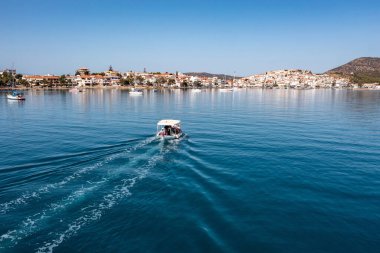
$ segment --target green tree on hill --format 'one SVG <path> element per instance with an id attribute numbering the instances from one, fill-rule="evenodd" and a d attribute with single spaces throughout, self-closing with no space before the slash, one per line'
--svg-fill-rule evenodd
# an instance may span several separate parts
<path id="1" fill-rule="evenodd" d="M 103 72 L 95 72 L 91 74 L 94 75 L 98 75 L 105 76 L 105 73 Z"/>
<path id="2" fill-rule="evenodd" d="M 175 79 L 171 78 L 168 80 L 168 85 L 174 85 L 176 83 Z"/>
<path id="3" fill-rule="evenodd" d="M 129 75 L 125 78 L 121 79 L 121 84 L 124 86 L 134 85 L 134 76 L 130 75 Z"/>
<path id="4" fill-rule="evenodd" d="M 194 87 L 197 87 L 198 88 L 202 86 L 202 85 L 201 81 L 198 80 L 194 82 Z"/>
<path id="5" fill-rule="evenodd" d="M 30 83 L 26 80 L 24 79 L 20 79 L 18 82 L 18 84 L 26 87 L 30 87 Z"/>
<path id="6" fill-rule="evenodd" d="M 159 86 L 160 85 L 167 83 L 167 82 L 166 78 L 162 77 L 158 77 L 156 80 L 156 82 Z"/>
<path id="7" fill-rule="evenodd" d="M 182 83 L 181 81 L 180 87 L 183 88 L 188 88 L 189 84 L 185 79 Z"/>
<path id="8" fill-rule="evenodd" d="M 357 83 L 359 86 L 360 88 L 363 84 L 368 83 L 380 83 L 380 74 L 376 75 L 370 75 L 362 73 L 356 73 L 351 77 L 351 81 L 354 83 Z"/>
<path id="9" fill-rule="evenodd" d="M 1 75 L 1 80 L 4 86 L 9 85 L 10 85 L 11 77 L 11 75 L 7 72 L 3 72 L 2 77 Z"/>
<path id="10" fill-rule="evenodd" d="M 137 84 L 141 85 L 142 83 L 143 85 L 144 80 L 145 79 L 141 76 L 137 76 L 136 79 Z"/>
<path id="11" fill-rule="evenodd" d="M 66 86 L 67 84 L 67 80 L 65 75 L 61 75 L 59 79 L 59 82 L 61 86 Z"/>

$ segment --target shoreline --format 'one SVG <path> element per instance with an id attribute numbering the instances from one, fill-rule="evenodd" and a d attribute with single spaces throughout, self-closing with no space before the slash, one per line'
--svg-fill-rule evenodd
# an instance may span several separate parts
<path id="1" fill-rule="evenodd" d="M 95 86 L 91 87 L 83 87 L 83 89 L 95 90 L 100 89 L 111 89 L 130 90 L 134 88 L 148 90 L 171 90 L 175 89 L 182 90 L 187 90 L 202 89 L 206 90 L 213 89 L 229 89 L 233 88 L 246 89 L 251 89 L 274 90 L 328 90 L 326 89 L 335 90 L 375 90 L 380 91 L 380 89 L 368 88 L 357 88 L 353 87 L 343 88 L 333 88 L 329 87 L 313 88 L 307 88 L 303 89 L 291 88 L 286 89 L 280 88 L 273 88 L 251 87 L 199 87 L 201 88 L 193 87 L 189 87 L 185 88 L 181 87 L 163 87 L 141 86 L 132 86 L 134 87 L 128 86 Z M 15 88 L 7 87 L 0 87 L 0 91 L 23 90 L 69 90 L 77 86 L 71 87 L 13 87 Z"/>
<path id="2" fill-rule="evenodd" d="M 239 86 L 233 87 L 177 87 L 157 87 L 141 85 L 131 86 L 123 86 L 93 86 L 81 87 L 82 89 L 91 90 L 109 90 L 113 89 L 122 90 L 130 90 L 134 88 L 136 89 L 149 90 L 192 90 L 197 89 L 208 90 L 231 89 L 235 88 L 242 89 L 252 89 L 273 90 L 332 90 L 366 90 L 373 91 L 375 90 L 380 91 L 380 89 L 363 87 L 330 87 L 308 88 L 266 88 L 255 86 L 249 86 L 243 87 Z M 54 87 L 41 87 L 39 86 L 35 87 L 31 87 L 19 86 L 14 88 L 8 87 L 0 87 L 0 91 L 23 90 L 69 90 L 76 87 L 78 86 L 64 87 L 60 86 Z"/>

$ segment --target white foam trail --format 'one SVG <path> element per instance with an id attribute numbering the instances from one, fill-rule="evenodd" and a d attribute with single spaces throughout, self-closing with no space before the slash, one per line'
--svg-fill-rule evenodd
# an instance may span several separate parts
<path id="1" fill-rule="evenodd" d="M 30 216 L 23 220 L 18 229 L 14 230 L 10 230 L 6 233 L 0 236 L 0 243 L 4 243 L 7 245 L 0 245 L 0 248 L 9 247 L 16 245 L 19 241 L 28 236 L 40 230 L 42 227 L 44 221 L 60 211 L 73 203 L 78 199 L 94 189 L 98 187 L 108 181 L 113 177 L 104 177 L 102 180 L 94 182 L 90 181 L 85 182 L 92 186 L 85 188 L 82 185 L 82 188 L 74 192 L 65 198 L 58 202 L 50 204 L 48 208 L 31 216 Z M 132 164 L 140 160 L 139 156 L 132 159 Z M 147 155 L 143 154 L 143 159 Z"/>
<path id="2" fill-rule="evenodd" d="M 88 192 L 96 188 L 96 185 L 91 186 L 93 187 L 82 188 L 74 192 L 59 202 L 50 204 L 49 208 L 45 209 L 42 211 L 26 218 L 22 222 L 19 229 L 11 230 L 4 234 L 0 236 L 0 243 L 6 243 L 8 248 L 9 247 L 16 245 L 19 241 L 28 236 L 34 233 L 39 230 L 38 227 L 44 220 L 50 217 L 55 213 L 65 208 L 69 205 L 73 203 Z M 0 245 L 0 248 L 4 248 L 4 245 Z M 100 181 L 100 183 L 104 181 Z"/>
<path id="3" fill-rule="evenodd" d="M 149 170 L 153 168 L 159 161 L 163 159 L 164 155 L 167 151 L 165 151 L 157 155 L 150 158 L 147 164 L 139 169 L 138 175 L 132 178 L 128 179 L 123 179 L 121 184 L 114 187 L 112 192 L 104 196 L 99 204 L 90 205 L 81 209 L 85 214 L 81 216 L 69 224 L 66 230 L 61 233 L 56 234 L 57 237 L 50 242 L 45 243 L 42 247 L 38 248 L 36 252 L 40 253 L 53 252 L 54 248 L 58 247 L 62 242 L 68 239 L 76 234 L 82 227 L 87 225 L 90 223 L 100 219 L 105 212 L 110 209 L 114 206 L 118 204 L 123 199 L 131 195 L 130 189 L 139 181 L 147 177 Z"/>
<path id="4" fill-rule="evenodd" d="M 53 183 L 48 184 L 40 187 L 40 188 L 33 192 L 26 192 L 17 198 L 13 200 L 0 204 L 0 214 L 5 214 L 14 209 L 18 206 L 28 204 L 28 201 L 38 198 L 42 195 L 50 192 L 51 190 L 63 187 L 63 186 L 72 181 L 82 176 L 87 173 L 97 169 L 107 164 L 113 160 L 121 156 L 134 151 L 143 147 L 149 144 L 155 140 L 155 137 L 150 137 L 134 146 L 121 153 L 112 155 L 108 157 L 104 160 L 97 163 L 91 166 L 83 168 L 66 177 L 59 182 Z"/>

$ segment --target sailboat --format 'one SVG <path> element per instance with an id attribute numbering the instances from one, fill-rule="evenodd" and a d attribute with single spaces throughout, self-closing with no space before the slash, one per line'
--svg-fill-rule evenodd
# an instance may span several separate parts
<path id="1" fill-rule="evenodd" d="M 233 91 L 237 91 L 241 89 L 239 87 L 237 84 L 235 87 L 235 79 L 236 75 L 234 70 L 234 75 L 232 83 Z"/>
<path id="2" fill-rule="evenodd" d="M 11 75 L 11 84 L 13 89 L 12 93 L 8 94 L 7 95 L 7 99 L 12 100 L 25 100 L 25 97 L 21 92 L 14 90 L 14 82 L 15 84 L 13 77 L 14 77 L 12 72 Z"/>
<path id="3" fill-rule="evenodd" d="M 231 92 L 234 90 L 231 88 L 220 88 L 219 91 L 222 92 Z M 225 87 L 227 85 L 226 74 L 224 78 L 225 79 L 224 81 Z"/>

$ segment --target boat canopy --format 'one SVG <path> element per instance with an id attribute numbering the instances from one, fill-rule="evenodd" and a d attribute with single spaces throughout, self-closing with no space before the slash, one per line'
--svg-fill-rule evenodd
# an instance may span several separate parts
<path id="1" fill-rule="evenodd" d="M 178 125 L 176 126 L 180 125 L 181 121 L 179 120 L 165 119 L 167 120 L 162 120 L 157 123 L 158 126 L 174 126 Z"/>
<path id="2" fill-rule="evenodd" d="M 12 94 L 14 96 L 22 95 L 22 93 L 18 91 L 13 91 Z"/>

